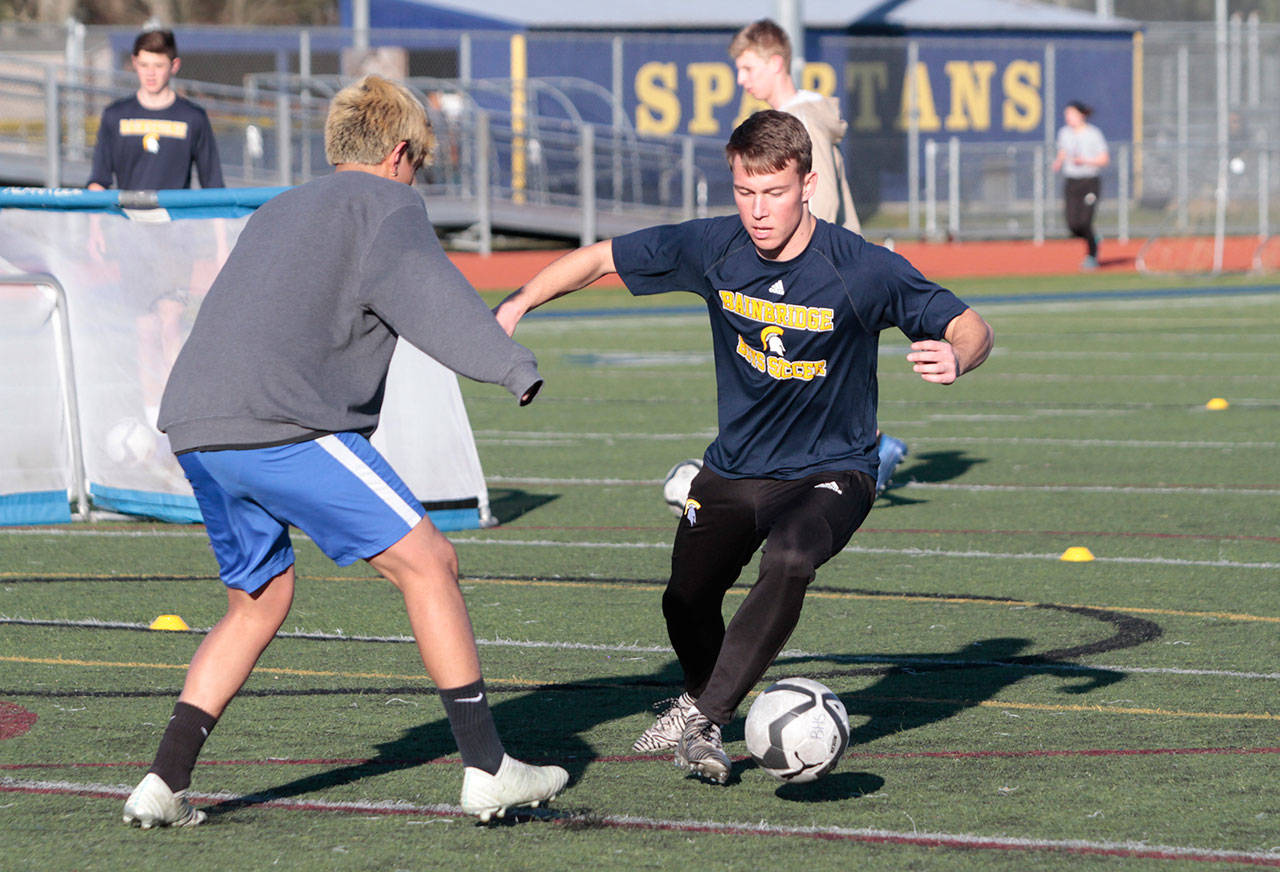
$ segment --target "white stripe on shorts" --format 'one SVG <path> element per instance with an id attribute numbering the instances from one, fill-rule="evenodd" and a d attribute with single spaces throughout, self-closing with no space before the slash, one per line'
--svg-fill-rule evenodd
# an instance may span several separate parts
<path id="1" fill-rule="evenodd" d="M 335 435 L 330 434 L 316 439 L 316 443 L 358 478 L 410 527 L 416 526 L 420 519 L 420 515 L 411 508 L 399 494 L 378 476 L 376 472 L 372 469 Z"/>

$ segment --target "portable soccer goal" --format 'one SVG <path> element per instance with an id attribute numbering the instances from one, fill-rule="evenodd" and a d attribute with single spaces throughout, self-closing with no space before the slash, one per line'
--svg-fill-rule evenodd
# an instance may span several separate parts
<path id="1" fill-rule="evenodd" d="M 283 189 L 263 188 L 144 192 L 0 188 L 0 409 L 0 524 L 39 524 L 122 515 L 176 522 L 200 521 L 194 496 L 154 420 L 168 372 L 216 274 L 253 210 Z M 372 440 L 406 481 L 441 530 L 472 528 L 492 523 L 485 482 L 455 374 L 403 341 L 397 347 L 387 381 L 381 427 Z"/>

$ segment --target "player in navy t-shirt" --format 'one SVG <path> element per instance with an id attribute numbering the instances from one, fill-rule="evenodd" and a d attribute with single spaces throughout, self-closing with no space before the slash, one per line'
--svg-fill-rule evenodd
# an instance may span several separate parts
<path id="1" fill-rule="evenodd" d="M 224 187 L 223 177 L 215 138 L 206 112 L 196 104 L 175 94 L 170 80 L 180 67 L 174 36 L 169 30 L 148 30 L 136 37 L 131 60 L 140 84 L 134 95 L 112 103 L 102 113 L 88 187 L 98 191 L 112 186 L 126 190 L 188 189 L 191 183 L 191 168 L 194 161 L 202 188 Z"/>
<path id="2" fill-rule="evenodd" d="M 526 311 L 616 271 L 633 295 L 682 290 L 703 296 L 710 316 L 717 381 L 719 430 L 692 485 L 673 545 L 671 577 L 662 601 L 668 632 L 685 675 L 685 691 L 635 743 L 639 752 L 675 748 L 676 762 L 713 782 L 725 783 L 731 767 L 719 733 L 796 628 L 807 586 L 818 567 L 840 551 L 866 516 L 875 497 L 878 336 L 881 330 L 897 326 L 913 341 L 907 359 L 924 381 L 946 385 L 986 360 L 994 337 L 984 319 L 948 291 L 922 277 L 905 259 L 848 231 L 813 217 L 807 207 L 817 178 L 810 170 L 810 141 L 801 121 L 786 113 L 770 110 L 752 115 L 733 132 L 727 148 L 738 215 L 650 228 L 575 250 L 551 264 L 500 305 L 496 316 L 510 334 Z M 724 595 L 763 543 L 759 577 L 726 628 L 721 611 Z"/>

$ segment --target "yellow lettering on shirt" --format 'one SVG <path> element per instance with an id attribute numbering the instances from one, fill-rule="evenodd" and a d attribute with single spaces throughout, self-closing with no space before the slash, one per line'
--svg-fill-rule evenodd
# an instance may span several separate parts
<path id="1" fill-rule="evenodd" d="M 739 335 L 736 349 L 736 353 L 755 369 L 777 380 L 794 380 L 811 381 L 816 378 L 826 376 L 826 361 L 789 361 L 781 357 L 768 355 L 749 346 L 743 338 Z"/>
<path id="2" fill-rule="evenodd" d="M 152 135 L 162 137 L 183 139 L 187 137 L 188 126 L 187 122 L 156 119 L 124 118 L 119 121 L 119 135 L 124 136 L 141 136 Z"/>
<path id="3" fill-rule="evenodd" d="M 745 295 L 740 292 L 722 290 L 718 292 L 724 311 L 733 313 L 758 323 L 773 324 L 786 328 L 816 332 L 829 332 L 833 330 L 833 309 L 823 307 L 810 307 L 763 300 Z"/>

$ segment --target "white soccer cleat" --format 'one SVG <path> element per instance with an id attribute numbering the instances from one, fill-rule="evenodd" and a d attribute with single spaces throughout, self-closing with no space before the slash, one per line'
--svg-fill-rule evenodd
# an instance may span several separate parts
<path id="1" fill-rule="evenodd" d="M 198 825 L 206 819 L 205 812 L 193 808 L 185 799 L 185 790 L 174 793 L 156 773 L 148 773 L 133 791 L 125 803 L 123 817 L 123 822 L 146 829 L 167 826 L 182 827 Z"/>
<path id="2" fill-rule="evenodd" d="M 466 813 L 478 816 L 481 821 L 487 822 L 494 816 L 502 819 L 510 807 L 535 807 L 554 798 L 567 784 L 569 777 L 567 771 L 558 766 L 532 766 L 505 754 L 497 774 L 490 774 L 476 767 L 466 767 L 461 795 L 461 806 Z"/>
<path id="3" fill-rule="evenodd" d="M 695 701 L 687 691 L 678 697 L 666 699 L 654 705 L 659 712 L 654 724 L 644 731 L 633 744 L 632 750 L 639 753 L 646 753 L 674 749 L 677 745 Z"/>

